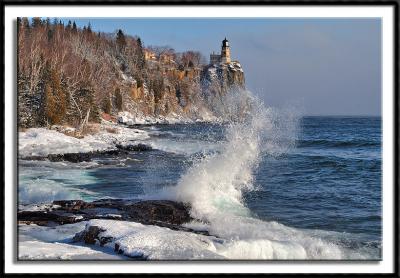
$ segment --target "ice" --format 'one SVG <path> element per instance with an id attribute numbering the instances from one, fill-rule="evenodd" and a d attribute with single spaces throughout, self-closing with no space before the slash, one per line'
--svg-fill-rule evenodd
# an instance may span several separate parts
<path id="1" fill-rule="evenodd" d="M 210 228 L 208 224 L 195 222 L 184 225 L 200 231 L 207 229 L 214 235 L 209 236 L 183 231 L 177 231 L 162 227 L 141 224 L 134 222 L 111 220 L 93 220 L 53 227 L 45 227 L 34 225 L 19 225 L 19 259 L 122 259 L 131 258 L 153 260 L 206 260 L 219 259 L 264 260 L 289 259 L 293 260 L 348 259 L 364 259 L 373 258 L 378 254 L 370 253 L 369 249 L 354 250 L 338 245 L 339 237 L 349 237 L 340 233 L 323 231 L 294 229 L 275 222 L 264 222 L 260 220 L 247 218 L 241 218 L 241 226 L 236 222 L 230 228 L 228 223 L 231 219 L 220 225 L 218 230 Z M 95 246 L 82 243 L 73 243 L 72 239 L 75 234 L 88 229 L 92 226 L 96 226 L 104 231 L 98 235 L 102 238 L 109 237 L 111 241 L 100 247 L 98 241 Z M 123 253 L 124 257 L 114 254 L 116 244 Z"/>
<path id="2" fill-rule="evenodd" d="M 122 221 L 106 220 L 90 220 L 87 224 L 86 229 L 90 226 L 96 226 L 105 230 L 99 235 L 102 237 L 113 237 L 112 242 L 105 245 L 107 249 L 114 250 L 115 244 L 118 244 L 124 255 L 131 257 L 138 257 L 153 260 L 159 260 L 166 259 L 170 260 L 179 259 L 223 259 L 224 257 L 216 253 L 214 241 L 219 242 L 215 237 L 209 237 L 192 233 L 180 231 L 176 231 L 161 227 L 148 225 L 143 225 L 139 223 Z"/>
<path id="3" fill-rule="evenodd" d="M 81 139 L 66 135 L 60 132 L 43 128 L 31 128 L 24 132 L 19 132 L 19 155 L 23 157 L 30 156 L 45 156 L 49 154 L 80 153 L 112 149 L 118 144 L 125 144 L 130 143 L 133 141 L 141 141 L 149 138 L 148 134 L 142 130 L 122 127 L 113 124 L 112 128 L 116 131 L 112 133 L 102 130 L 93 135 L 88 135 Z"/>
<path id="4" fill-rule="evenodd" d="M 135 115 L 126 111 L 123 111 L 118 114 L 118 122 L 124 124 L 128 126 L 137 125 L 142 125 L 163 124 L 167 124 L 188 123 L 192 123 L 193 121 L 191 118 L 182 116 L 175 113 L 171 113 L 166 116 L 158 115 L 160 116 L 152 116 L 144 115 L 139 113 Z"/>
<path id="5" fill-rule="evenodd" d="M 54 257 L 67 258 L 79 252 L 87 252 L 87 256 L 92 256 L 93 249 L 104 252 L 104 254 L 112 254 L 117 246 L 124 256 L 138 259 L 157 260 L 198 260 L 227 259 L 256 260 L 277 260 L 288 259 L 292 260 L 349 259 L 366 259 L 376 256 L 368 250 L 355 250 L 347 248 L 338 244 L 340 237 L 348 237 L 339 233 L 311 230 L 313 231 L 291 228 L 275 222 L 268 222 L 244 217 L 239 219 L 241 222 L 227 223 L 233 220 L 230 218 L 217 227 L 211 227 L 207 224 L 198 222 L 189 223 L 184 225 L 200 231 L 207 229 L 212 235 L 208 236 L 184 231 L 177 231 L 162 227 L 125 221 L 93 219 L 89 221 L 50 228 L 33 225 L 20 225 L 20 248 L 29 248 L 24 250 L 24 257 L 35 258 L 41 258 L 43 248 L 51 250 L 50 255 Z M 75 250 L 76 244 L 72 244 L 70 240 L 74 234 L 89 229 L 92 225 L 104 230 L 99 234 L 99 238 L 107 238 L 111 240 L 101 247 L 98 241 L 92 250 L 79 249 Z M 60 248 L 65 248 L 64 252 L 60 252 Z M 32 241 L 36 241 L 33 245 Z"/>
<path id="6" fill-rule="evenodd" d="M 33 224 L 29 225 L 19 225 L 18 246 L 18 258 L 21 260 L 89 260 L 93 259 L 100 260 L 120 260 L 125 258 L 112 252 L 107 252 L 98 248 L 90 246 L 84 246 L 80 243 L 75 244 L 71 242 L 74 235 L 85 227 L 85 223 L 81 222 L 82 223 L 70 224 L 54 227 L 48 227 L 38 226 Z"/>

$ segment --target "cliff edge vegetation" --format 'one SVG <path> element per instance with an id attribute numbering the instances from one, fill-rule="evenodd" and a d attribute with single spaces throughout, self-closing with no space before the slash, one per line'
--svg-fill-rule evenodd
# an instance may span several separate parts
<path id="1" fill-rule="evenodd" d="M 126 122 L 128 118 L 133 123 L 144 123 L 150 119 L 157 122 L 180 121 L 213 121 L 222 116 L 220 108 L 226 94 L 233 89 L 243 89 L 245 85 L 243 70 L 239 62 L 235 61 L 208 64 L 199 52 L 189 51 L 178 53 L 169 47 L 145 47 L 139 37 L 126 35 L 121 29 L 113 33 L 94 32 L 90 25 L 79 29 L 74 22 L 65 23 L 56 19 L 26 18 L 17 18 L 18 36 L 18 64 L 17 68 L 18 94 L 18 125 L 23 128 L 36 127 L 47 127 L 53 125 L 67 125 L 78 128 L 86 123 L 107 120 Z"/>

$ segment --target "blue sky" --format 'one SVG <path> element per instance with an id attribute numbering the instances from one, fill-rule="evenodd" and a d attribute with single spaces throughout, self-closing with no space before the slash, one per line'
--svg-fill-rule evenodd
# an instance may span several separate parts
<path id="1" fill-rule="evenodd" d="M 129 35 L 138 35 L 146 45 L 169 45 L 177 51 L 198 50 L 208 58 L 210 51 L 220 51 L 221 41 L 226 37 L 230 41 L 232 58 L 240 61 L 245 71 L 246 84 L 249 89 L 262 98 L 268 106 L 279 107 L 296 104 L 308 115 L 381 115 L 381 20 L 372 18 L 356 19 L 271 19 L 241 18 L 219 19 L 202 18 L 198 19 L 122 18 L 94 18 L 74 19 L 80 28 L 90 23 L 94 31 L 113 32 L 119 28 Z"/>

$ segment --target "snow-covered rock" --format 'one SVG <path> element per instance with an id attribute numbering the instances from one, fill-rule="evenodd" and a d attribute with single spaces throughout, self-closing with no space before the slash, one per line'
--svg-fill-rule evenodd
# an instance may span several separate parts
<path id="1" fill-rule="evenodd" d="M 57 131 L 43 128 L 33 128 L 29 129 L 24 132 L 19 132 L 19 155 L 23 157 L 28 156 L 46 156 L 50 154 L 81 153 L 106 150 L 115 149 L 117 145 L 121 145 L 132 144 L 132 141 L 140 142 L 149 138 L 148 132 L 137 129 L 127 128 L 120 126 L 110 124 L 108 125 L 101 125 L 98 133 L 91 135 L 87 135 L 81 139 L 76 138 Z M 113 128 L 113 132 L 108 132 L 107 129 Z"/>
<path id="2" fill-rule="evenodd" d="M 129 120 L 127 116 L 121 115 L 119 116 L 118 117 L 118 122 L 124 124 L 126 124 L 128 121 Z"/>

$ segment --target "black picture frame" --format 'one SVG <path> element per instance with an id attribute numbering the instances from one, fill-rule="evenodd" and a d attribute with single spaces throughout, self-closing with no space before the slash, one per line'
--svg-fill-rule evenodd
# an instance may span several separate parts
<path id="1" fill-rule="evenodd" d="M 5 156 L 4 152 L 5 146 L 5 121 L 11 120 L 5 118 L 5 94 L 9 92 L 5 92 L 5 57 L 4 42 L 12 38 L 5 38 L 4 25 L 5 27 L 5 6 L 39 5 L 43 6 L 54 5 L 72 6 L 79 5 L 155 5 L 169 6 L 192 5 L 198 6 L 213 5 L 252 6 L 288 6 L 292 5 L 301 6 L 355 6 L 359 5 L 366 6 L 389 6 L 394 8 L 394 60 L 393 64 L 394 80 L 394 94 L 393 98 L 394 118 L 394 149 L 395 153 L 394 164 L 394 190 L 393 194 L 394 204 L 394 217 L 393 221 L 394 227 L 394 264 L 395 268 L 393 273 L 389 274 L 316 274 L 308 274 L 304 273 L 292 274 L 242 274 L 241 276 L 264 276 L 276 277 L 297 276 L 304 277 L 309 276 L 322 277 L 333 276 L 362 277 L 366 276 L 373 277 L 400 277 L 399 266 L 399 170 L 399 114 L 399 40 L 399 5 L 397 1 L 325 1 L 300 1 L 296 0 L 292 1 L 280 1 L 274 0 L 270 1 L 260 0 L 220 0 L 214 1 L 204 0 L 168 0 L 164 1 L 160 0 L 141 0 L 137 1 L 121 0 L 85 0 L 81 1 L 71 0 L 67 1 L 55 0 L 33 0 L 29 1 L 23 0 L 3 0 L 1 3 L 2 8 L 3 22 L 2 34 L 3 42 L 2 46 L 3 52 L 2 58 L 3 66 L 3 86 L 2 119 L 1 124 L 3 136 L 3 146 L 2 158 L 5 162 Z M 1 236 L 3 243 L 3 248 L 2 271 L 5 276 L 15 276 L 19 274 L 10 274 L 5 272 L 4 259 L 5 255 L 4 246 L 6 243 L 4 237 L 5 224 L 4 201 L 6 197 L 4 188 L 1 190 L 3 206 Z M 2 175 L 4 185 L 5 183 L 5 168 L 3 168 Z M 38 276 L 51 276 L 54 274 L 34 274 Z M 74 274 L 81 276 L 91 276 L 91 274 Z M 158 274 L 146 275 L 147 276 L 166 276 Z M 132 274 L 115 274 L 119 276 L 127 276 Z M 168 276 L 176 276 L 169 273 Z M 59 276 L 65 274 L 57 274 Z"/>

